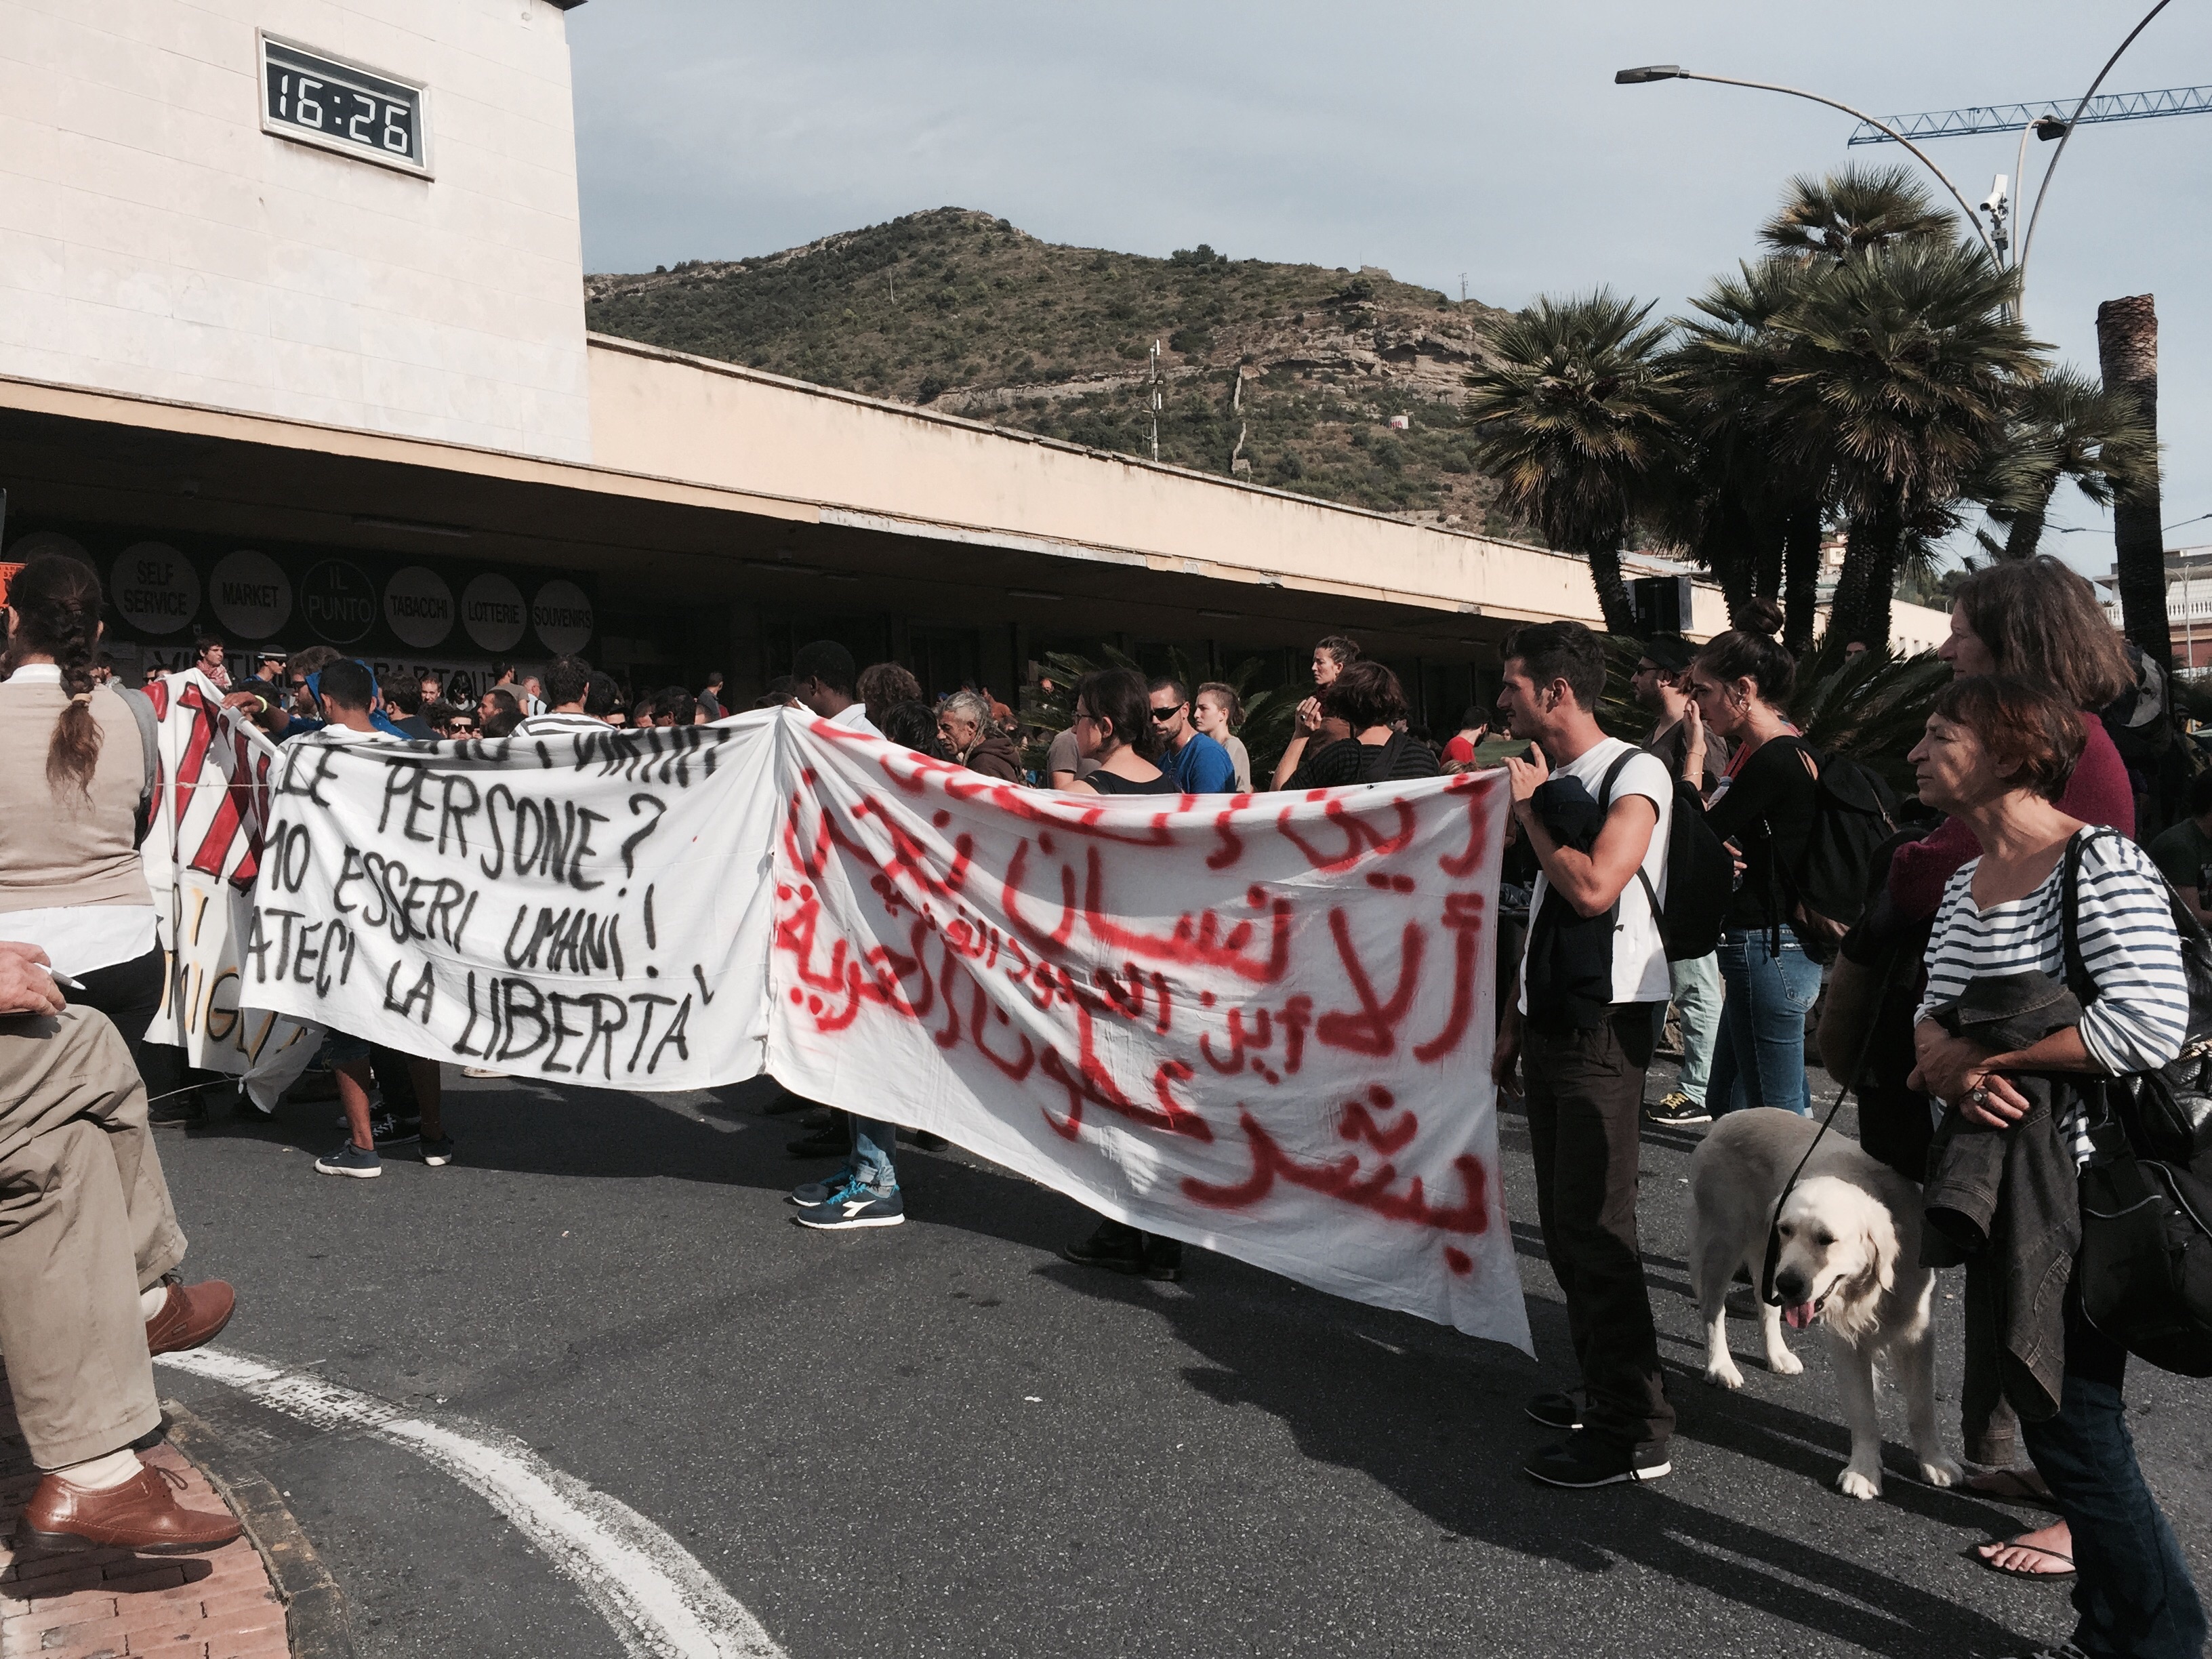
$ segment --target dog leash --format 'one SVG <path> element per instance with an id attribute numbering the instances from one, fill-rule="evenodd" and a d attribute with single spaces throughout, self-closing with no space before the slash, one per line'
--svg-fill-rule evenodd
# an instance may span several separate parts
<path id="1" fill-rule="evenodd" d="M 1899 945 L 1893 943 L 1887 951 L 1879 982 L 1880 995 L 1853 1067 L 1840 1085 L 1838 1093 L 1815 1134 L 1775 1202 L 1770 1220 L 1759 1292 L 1762 1304 L 1780 1306 L 1774 1287 L 1781 1243 L 1778 1230 L 1779 1215 L 1814 1153 L 1828 1132 L 1846 1097 L 1852 1093 L 1863 1072 L 1879 1030 L 1881 1003 L 1889 993 L 1899 952 Z"/>

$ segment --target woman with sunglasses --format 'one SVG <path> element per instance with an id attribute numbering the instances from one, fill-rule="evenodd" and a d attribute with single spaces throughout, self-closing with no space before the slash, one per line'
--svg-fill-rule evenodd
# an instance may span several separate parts
<path id="1" fill-rule="evenodd" d="M 1112 669 L 1085 674 L 1077 683 L 1074 732 L 1080 756 L 1097 763 L 1097 769 L 1068 785 L 1068 792 L 1107 794 L 1181 794 L 1181 789 L 1174 776 L 1154 763 L 1161 741 L 1152 719 L 1146 681 L 1133 670 Z"/>

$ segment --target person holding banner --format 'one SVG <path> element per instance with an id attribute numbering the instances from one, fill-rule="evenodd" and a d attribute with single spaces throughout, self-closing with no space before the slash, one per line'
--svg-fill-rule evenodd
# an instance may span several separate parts
<path id="1" fill-rule="evenodd" d="M 1133 670 L 1111 669 L 1088 673 L 1076 682 L 1073 731 L 1082 757 L 1098 763 L 1097 770 L 1066 786 L 1071 793 L 1181 795 L 1183 787 L 1175 775 L 1153 763 L 1164 737 L 1152 718 L 1146 682 Z M 1182 1241 L 1149 1233 L 1109 1218 L 1103 1220 L 1088 1238 L 1062 1247 L 1061 1255 L 1070 1262 L 1165 1282 L 1180 1280 L 1182 1268 Z"/>
<path id="2" fill-rule="evenodd" d="M 340 1099 L 348 1122 L 349 1138 L 336 1152 L 317 1159 L 314 1167 L 319 1174 L 374 1179 L 382 1174 L 368 1092 L 373 1075 L 372 1046 L 367 1039 L 333 1029 L 328 1032 L 325 1051 L 337 1080 Z M 376 684 L 370 669 L 354 659 L 338 659 L 320 671 L 318 694 L 330 724 L 303 741 L 328 744 L 383 743 L 393 740 L 374 724 L 372 712 L 376 702 Z M 435 1168 L 451 1164 L 454 1145 L 445 1133 L 441 1117 L 441 1076 L 436 1060 L 408 1055 L 405 1064 L 420 1114 L 419 1149 L 423 1164 Z M 386 1138 L 399 1138 L 394 1125 Z"/>
<path id="3" fill-rule="evenodd" d="M 1643 1085 L 1670 985 L 1660 926 L 1674 782 L 1658 758 L 1601 732 L 1594 714 L 1606 682 L 1606 647 L 1587 627 L 1565 622 L 1523 626 L 1506 639 L 1500 703 L 1514 737 L 1534 741 L 1528 758 L 1506 760 L 1516 823 L 1539 862 L 1517 1003 L 1510 1006 L 1495 1048 L 1494 1074 L 1502 1083 L 1522 1067 L 1542 1239 L 1565 1297 L 1583 1390 L 1532 1400 L 1527 1415 L 1569 1436 L 1527 1461 L 1523 1473 L 1544 1484 L 1580 1489 L 1667 1475 L 1674 1415 L 1663 1386 L 1636 1219 Z"/>
<path id="4" fill-rule="evenodd" d="M 0 775 L 17 781 L 6 835 L 0 838 L 0 938 L 37 945 L 66 981 L 71 1001 L 95 1009 L 115 1022 L 151 1091 L 163 1095 L 183 1081 L 175 1050 L 144 1042 L 145 1034 L 163 999 L 164 968 L 154 903 L 138 849 L 155 784 L 137 720 L 118 690 L 94 683 L 94 654 L 101 630 L 102 587 L 91 567 L 67 556 L 48 553 L 28 561 L 9 584 L 6 611 L 11 676 L 0 684 Z"/>
<path id="5" fill-rule="evenodd" d="M 544 712 L 526 716 L 515 729 L 517 736 L 535 737 L 578 732 L 598 732 L 607 729 L 605 721 L 586 711 L 586 701 L 594 675 L 589 663 L 578 657 L 562 655 L 548 666 L 544 682 L 549 708 Z"/>
<path id="6" fill-rule="evenodd" d="M 895 1167 L 896 1125 L 849 1115 L 850 1151 L 846 1168 L 829 1182 L 804 1184 L 791 1195 L 799 1224 L 814 1230 L 831 1231 L 899 1225 L 906 1218 Z M 805 707 L 833 726 L 879 738 L 883 735 L 870 719 L 866 707 L 855 697 L 857 667 L 849 651 L 834 641 L 816 641 L 802 647 L 793 657 L 793 692 Z"/>
<path id="7" fill-rule="evenodd" d="M 150 1364 L 152 1355 L 200 1346 L 221 1333 L 236 1306 L 231 1286 L 216 1280 L 185 1287 L 174 1272 L 185 1254 L 148 1122 L 146 1091 L 112 1022 L 89 1009 L 65 1007 L 46 952 L 34 945 L 0 942 L 0 1191 L 7 1194 L 8 1224 L 0 1230 L 0 1333 L 17 1420 L 40 1479 L 18 1520 L 18 1550 L 76 1551 L 105 1548 L 176 1554 L 219 1548 L 243 1530 L 230 1515 L 183 1508 L 159 1473 L 140 1462 L 131 1444 L 161 1425 Z"/>

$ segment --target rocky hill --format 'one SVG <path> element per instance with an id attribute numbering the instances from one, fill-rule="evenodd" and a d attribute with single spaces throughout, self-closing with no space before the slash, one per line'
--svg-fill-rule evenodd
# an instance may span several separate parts
<path id="1" fill-rule="evenodd" d="M 986 213 L 941 208 L 763 257 L 586 278 L 591 328 L 820 384 L 921 404 L 1079 443 L 1139 455 L 1151 453 L 1153 344 L 1158 343 L 1160 459 L 1431 522 L 1504 532 L 1511 527 L 1492 511 L 1494 486 L 1472 468 L 1457 406 L 1488 307 L 1395 281 L 1385 271 L 1231 259 L 1202 245 L 1163 259 L 1045 243 Z"/>

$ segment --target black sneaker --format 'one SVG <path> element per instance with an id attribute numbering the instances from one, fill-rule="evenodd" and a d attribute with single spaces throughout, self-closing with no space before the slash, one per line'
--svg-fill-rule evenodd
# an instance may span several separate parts
<path id="1" fill-rule="evenodd" d="M 1524 1407 L 1524 1414 L 1531 1420 L 1541 1425 L 1564 1431 L 1580 1431 L 1583 1427 L 1583 1406 L 1576 1393 L 1548 1393 L 1534 1396 Z"/>
<path id="2" fill-rule="evenodd" d="M 1076 1265 L 1099 1267 L 1135 1277 L 1148 1273 L 1143 1234 L 1121 1224 L 1106 1221 L 1085 1241 L 1062 1246 L 1060 1253 L 1064 1259 Z M 1179 1259 L 1176 1265 L 1179 1274 Z"/>
<path id="3" fill-rule="evenodd" d="M 1711 1113 L 1708 1108 L 1693 1101 L 1683 1091 L 1675 1090 L 1664 1096 L 1658 1103 L 1644 1109 L 1646 1120 L 1662 1125 L 1686 1126 L 1711 1122 Z"/>
<path id="4" fill-rule="evenodd" d="M 1523 1464 L 1523 1473 L 1534 1480 L 1556 1487 L 1580 1489 L 1656 1480 L 1672 1473 L 1667 1448 L 1653 1443 L 1633 1446 L 1599 1440 L 1585 1431 L 1577 1431 L 1566 1440 L 1538 1451 Z"/>
<path id="5" fill-rule="evenodd" d="M 444 1167 L 453 1163 L 455 1153 L 455 1144 L 450 1136 L 443 1137 L 418 1136 L 420 1155 L 425 1165 L 434 1168 Z"/>
<path id="6" fill-rule="evenodd" d="M 852 1147 L 851 1133 L 842 1121 L 829 1128 L 787 1143 L 787 1151 L 791 1157 L 802 1158 L 842 1158 L 849 1156 Z"/>
<path id="7" fill-rule="evenodd" d="M 389 1111 L 376 1114 L 371 1118 L 372 1145 L 377 1148 L 412 1143 L 420 1139 L 420 1119 L 403 1120 Z"/>

